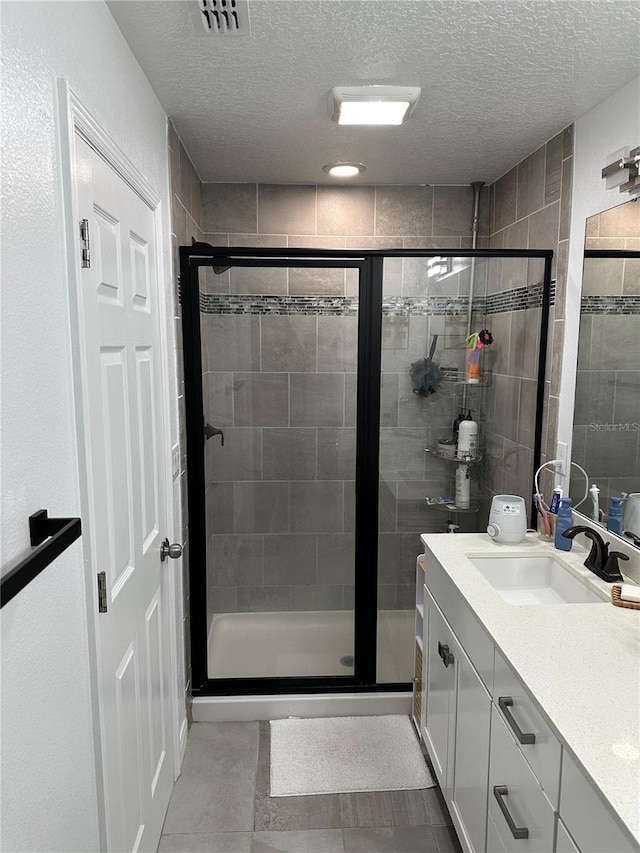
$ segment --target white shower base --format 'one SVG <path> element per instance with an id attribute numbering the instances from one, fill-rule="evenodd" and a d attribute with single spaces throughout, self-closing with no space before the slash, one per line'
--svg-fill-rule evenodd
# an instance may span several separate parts
<path id="1" fill-rule="evenodd" d="M 210 678 L 225 678 L 291 676 L 332 676 L 353 674 L 353 667 L 342 664 L 340 659 L 353 654 L 353 611 L 315 611 L 310 612 L 232 613 L 215 614 L 212 619 L 208 647 L 208 670 Z M 377 682 L 410 682 L 413 676 L 414 610 L 379 611 L 377 637 L 378 647 Z"/>

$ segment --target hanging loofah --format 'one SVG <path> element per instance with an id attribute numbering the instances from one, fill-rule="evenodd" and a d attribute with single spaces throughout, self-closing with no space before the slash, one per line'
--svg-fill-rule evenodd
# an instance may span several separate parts
<path id="1" fill-rule="evenodd" d="M 410 365 L 410 376 L 413 387 L 413 393 L 420 396 L 428 396 L 435 393 L 438 389 L 439 384 L 442 378 L 442 371 L 438 364 L 432 360 L 436 347 L 438 335 L 434 335 L 430 350 L 428 357 L 415 362 Z"/>

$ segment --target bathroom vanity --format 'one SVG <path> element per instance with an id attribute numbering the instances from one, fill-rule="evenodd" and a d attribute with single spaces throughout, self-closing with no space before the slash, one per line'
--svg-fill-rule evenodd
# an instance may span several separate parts
<path id="1" fill-rule="evenodd" d="M 609 587 L 582 566 L 588 551 L 578 545 L 562 555 L 549 544 L 532 537 L 516 547 L 497 546 L 484 534 L 423 535 L 425 550 L 417 565 L 415 722 L 431 760 L 465 853 L 577 853 L 629 853 L 640 850 L 640 612 L 612 606 Z"/>

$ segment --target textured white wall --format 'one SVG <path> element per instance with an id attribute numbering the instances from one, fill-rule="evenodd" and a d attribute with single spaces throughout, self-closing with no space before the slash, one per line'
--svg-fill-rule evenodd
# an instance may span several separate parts
<path id="1" fill-rule="evenodd" d="M 67 281 L 62 214 L 60 166 L 56 135 L 56 78 L 66 78 L 82 100 L 163 197 L 164 230 L 168 237 L 168 175 L 165 115 L 104 2 L 56 3 L 2 2 L 3 203 L 2 214 L 2 470 L 1 560 L 3 565 L 28 547 L 27 515 L 44 506 L 54 515 L 80 515 L 80 504 L 74 412 Z M 84 573 L 81 544 L 74 545 L 2 611 L 2 850 L 9 851 L 87 851 L 98 849 L 99 837 Z M 165 270 L 170 270 L 169 242 L 167 238 Z M 172 443 L 177 441 L 174 416 Z"/>
<path id="2" fill-rule="evenodd" d="M 601 175 L 602 168 L 610 162 L 608 156 L 624 146 L 634 147 L 640 144 L 640 76 L 577 120 L 575 124 L 574 149 L 574 174 L 567 285 L 565 335 L 560 397 L 558 439 L 571 445 L 576 373 L 585 226 L 586 220 L 589 216 L 628 201 L 630 196 L 615 189 L 607 190 Z"/>

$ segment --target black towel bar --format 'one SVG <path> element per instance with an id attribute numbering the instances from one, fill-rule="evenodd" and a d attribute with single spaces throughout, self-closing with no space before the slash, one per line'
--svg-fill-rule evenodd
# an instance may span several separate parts
<path id="1" fill-rule="evenodd" d="M 81 536 L 81 518 L 49 518 L 47 510 L 40 510 L 29 517 L 30 542 L 34 549 L 27 555 L 3 570 L 0 580 L 0 607 L 3 607 L 25 587 L 72 543 Z"/>

